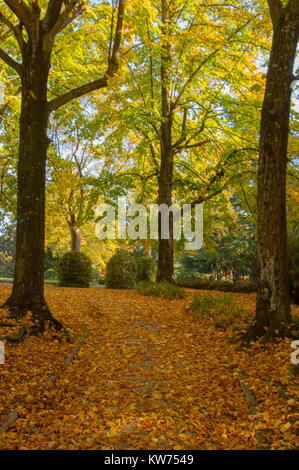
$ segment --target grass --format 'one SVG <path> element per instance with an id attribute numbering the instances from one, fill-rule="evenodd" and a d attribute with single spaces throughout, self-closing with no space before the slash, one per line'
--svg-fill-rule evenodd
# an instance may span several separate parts
<path id="1" fill-rule="evenodd" d="M 48 279 L 50 280 L 45 279 L 44 282 L 46 284 L 52 284 L 56 285 L 58 284 L 58 280 L 55 280 L 51 279 L 53 280 Z M 0 282 L 6 282 L 11 283 L 13 282 L 13 278 L 0 278 Z"/>
<path id="2" fill-rule="evenodd" d="M 241 306 L 237 305 L 231 295 L 222 295 L 213 297 L 208 295 L 200 296 L 195 295 L 191 303 L 188 304 L 185 308 L 186 312 L 192 313 L 194 320 L 203 317 L 209 321 L 217 328 L 225 329 L 230 326 L 240 329 L 250 322 L 251 318 L 250 313 Z"/>
<path id="3" fill-rule="evenodd" d="M 185 290 L 177 285 L 169 283 L 157 283 L 146 281 L 144 281 L 139 283 L 136 287 L 137 292 L 144 296 L 149 295 L 153 296 L 166 298 L 171 299 L 183 299 L 185 296 Z"/>

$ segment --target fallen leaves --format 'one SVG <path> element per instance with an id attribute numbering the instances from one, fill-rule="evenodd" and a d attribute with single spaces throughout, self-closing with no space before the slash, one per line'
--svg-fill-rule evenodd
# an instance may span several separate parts
<path id="1" fill-rule="evenodd" d="M 259 447 L 257 434 L 260 430 L 265 437 L 265 445 L 270 448 L 292 449 L 296 447 L 296 433 L 298 414 L 295 407 L 299 383 L 289 377 L 290 353 L 290 341 L 282 340 L 276 345 L 262 347 L 257 343 L 249 350 L 239 351 L 228 342 L 233 331 L 216 329 L 203 318 L 195 321 L 184 312 L 184 300 L 172 300 L 142 296 L 133 291 L 98 289 L 62 289 L 48 286 L 46 290 L 47 301 L 53 313 L 72 333 L 77 343 L 89 323 L 88 334 L 80 349 L 66 369 L 64 365 L 72 349 L 71 344 L 55 342 L 49 333 L 40 339 L 32 336 L 28 343 L 6 348 L 6 364 L 0 368 L 0 427 L 10 411 L 17 409 L 19 418 L 0 438 L 0 448 L 5 449 L 255 449 Z M 254 394 L 257 413 L 255 420 L 250 416 L 248 404 L 241 389 L 236 367 Z M 233 294 L 234 300 L 253 312 L 255 294 Z M 2 285 L 0 291 L 0 301 L 4 301 L 9 292 L 9 286 Z M 279 395 L 275 385 L 278 381 L 286 389 L 286 399 Z M 195 292 L 189 290 L 186 301 L 190 302 Z M 58 375 L 55 383 L 48 382 L 48 377 Z"/>

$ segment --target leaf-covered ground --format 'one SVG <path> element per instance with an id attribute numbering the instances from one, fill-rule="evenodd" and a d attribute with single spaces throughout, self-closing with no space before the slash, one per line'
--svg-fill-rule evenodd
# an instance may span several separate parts
<path id="1" fill-rule="evenodd" d="M 290 379 L 290 339 L 264 349 L 258 345 L 249 350 L 239 352 L 229 341 L 233 331 L 216 329 L 205 319 L 195 319 L 185 312 L 184 305 L 194 295 L 194 291 L 188 291 L 186 300 L 171 300 L 141 296 L 134 291 L 94 289 L 70 289 L 47 286 L 46 297 L 54 315 L 72 331 L 77 343 L 89 325 L 87 337 L 77 355 L 63 372 L 63 365 L 75 344 L 60 343 L 47 334 L 41 339 L 33 337 L 25 344 L 6 348 L 6 364 L 0 366 L 0 426 L 6 423 L 10 412 L 16 409 L 19 417 L 8 430 L 0 435 L 0 449 L 251 449 L 265 448 L 280 449 L 294 449 L 298 444 L 295 404 L 298 397 L 298 379 Z M 255 299 L 254 294 L 233 294 L 234 299 L 253 312 Z M 251 414 L 252 410 L 240 386 L 240 376 L 254 394 L 256 415 Z M 7 298 L 11 286 L 2 284 L 0 288 L 0 303 Z M 47 380 L 55 374 L 60 377 L 54 382 Z M 0 336 L 10 330 L 1 327 Z M 202 290 L 202 294 L 218 295 Z"/>

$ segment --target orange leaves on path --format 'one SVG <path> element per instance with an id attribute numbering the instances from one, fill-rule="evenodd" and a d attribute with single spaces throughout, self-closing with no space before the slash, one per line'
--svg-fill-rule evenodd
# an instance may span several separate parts
<path id="1" fill-rule="evenodd" d="M 89 323 L 88 335 L 77 355 L 54 383 L 46 379 L 60 372 L 72 348 L 71 344 L 55 342 L 48 333 L 41 339 L 31 337 L 28 343 L 11 348 L 6 347 L 6 363 L 0 367 L 0 426 L 6 421 L 9 412 L 17 408 L 20 417 L 9 430 L 0 436 L 0 448 L 5 449 L 255 449 L 261 447 L 256 437 L 259 430 L 265 434 L 265 445 L 271 448 L 296 448 L 296 382 L 289 380 L 290 352 L 290 340 L 285 340 L 264 350 L 257 344 L 249 351 L 238 352 L 228 341 L 233 332 L 216 329 L 204 319 L 193 320 L 184 310 L 184 300 L 171 301 L 159 298 L 143 297 L 134 291 L 95 289 L 68 289 L 49 287 L 45 293 L 53 314 L 74 334 L 76 343 Z M 236 373 L 236 367 L 256 397 L 257 420 L 252 419 Z M 233 294 L 235 299 L 253 312 L 255 295 Z M 0 292 L 0 301 L 4 301 L 9 292 L 9 286 L 2 285 Z M 282 385 L 286 396 L 277 393 Z M 187 302 L 194 293 L 190 290 L 187 295 Z"/>

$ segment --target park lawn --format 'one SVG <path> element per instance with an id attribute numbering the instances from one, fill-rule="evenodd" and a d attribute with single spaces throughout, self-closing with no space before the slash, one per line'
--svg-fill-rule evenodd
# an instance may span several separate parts
<path id="1" fill-rule="evenodd" d="M 298 444 L 298 424 L 295 403 L 298 398 L 298 380 L 290 375 L 291 339 L 280 340 L 279 344 L 263 347 L 257 343 L 249 350 L 238 351 L 236 346 L 229 342 L 234 332 L 230 327 L 224 330 L 213 326 L 205 317 L 194 320 L 184 307 L 194 295 L 218 295 L 218 292 L 187 290 L 186 300 L 172 300 L 142 296 L 133 290 L 87 289 L 75 289 L 46 286 L 46 299 L 53 313 L 74 336 L 74 343 L 60 342 L 47 332 L 42 338 L 31 337 L 27 343 L 5 348 L 5 364 L 0 366 L 0 431 L 12 415 L 19 416 L 10 427 L 0 435 L 0 449 L 261 449 L 295 449 Z M 254 314 L 255 294 L 233 294 L 233 298 Z M 9 294 L 12 285 L 0 283 L 0 301 L 2 304 Z M 0 336 L 11 333 L 10 328 L 1 327 Z M 252 402 L 245 397 L 244 389 L 252 391 Z M 79 343 L 80 348 L 75 356 L 70 354 Z M 5 310 L 1 310 L 1 320 L 5 321 Z M 68 357 L 74 357 L 69 363 L 65 362 Z M 299 314 L 299 307 L 291 308 Z"/>

